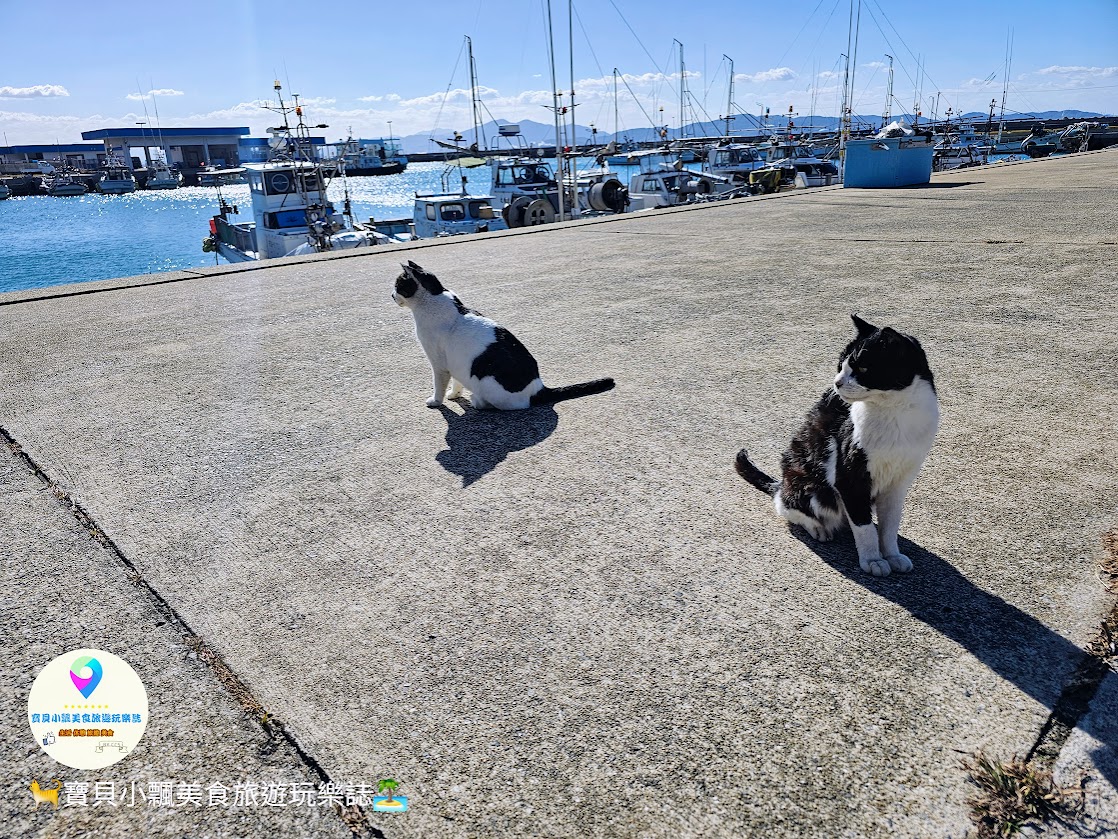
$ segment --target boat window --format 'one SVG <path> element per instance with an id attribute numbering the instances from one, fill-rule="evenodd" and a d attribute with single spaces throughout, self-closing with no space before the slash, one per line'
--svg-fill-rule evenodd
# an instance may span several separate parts
<path id="1" fill-rule="evenodd" d="M 263 184 L 261 175 L 256 172 L 249 172 L 249 181 L 251 190 L 258 193 L 263 192 Z"/>
<path id="2" fill-rule="evenodd" d="M 432 221 L 436 220 L 435 205 L 431 204 L 426 204 L 426 215 L 427 219 Z"/>
<path id="3" fill-rule="evenodd" d="M 297 210 L 290 210 L 264 214 L 264 226 L 269 229 L 283 229 L 296 227 L 305 229 L 307 222 L 305 210 L 299 209 Z"/>
<path id="4" fill-rule="evenodd" d="M 320 188 L 320 183 L 317 173 L 307 173 L 302 176 L 305 191 L 318 191 Z"/>
<path id="5" fill-rule="evenodd" d="M 660 182 L 656 179 L 644 179 L 642 187 L 642 191 L 647 192 L 656 192 L 660 190 Z"/>
<path id="6" fill-rule="evenodd" d="M 465 206 L 461 203 L 455 202 L 442 205 L 441 210 L 441 218 L 445 221 L 460 221 L 465 219 Z"/>
<path id="7" fill-rule="evenodd" d="M 293 191 L 295 183 L 293 173 L 285 170 L 281 171 L 270 172 L 265 175 L 266 190 L 268 194 L 272 195 L 289 193 Z"/>
<path id="8" fill-rule="evenodd" d="M 469 209 L 470 217 L 475 219 L 490 218 L 492 217 L 492 213 L 487 215 L 483 213 L 485 209 L 491 209 L 486 201 L 471 201 L 469 204 Z"/>

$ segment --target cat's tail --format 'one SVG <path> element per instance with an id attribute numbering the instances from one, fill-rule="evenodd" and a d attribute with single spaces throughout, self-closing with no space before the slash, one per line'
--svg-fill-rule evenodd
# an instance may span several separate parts
<path id="1" fill-rule="evenodd" d="M 774 496 L 780 486 L 780 482 L 765 473 L 755 465 L 750 459 L 746 449 L 741 449 L 737 454 L 735 460 L 735 467 L 738 474 L 750 484 L 770 496 Z"/>
<path id="2" fill-rule="evenodd" d="M 614 378 L 603 378 L 582 383 L 554 388 L 545 386 L 531 397 L 530 406 L 550 405 L 562 401 L 605 392 L 615 388 Z"/>

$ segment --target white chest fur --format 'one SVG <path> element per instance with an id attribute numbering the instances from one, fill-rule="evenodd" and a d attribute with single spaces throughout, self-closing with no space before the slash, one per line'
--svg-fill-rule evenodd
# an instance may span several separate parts
<path id="1" fill-rule="evenodd" d="M 933 444 L 939 421 L 938 401 L 934 390 L 926 380 L 918 378 L 905 390 L 876 392 L 871 398 L 851 404 L 851 418 L 853 425 L 853 440 L 864 450 L 876 494 L 896 489 L 902 490 L 912 483 Z"/>

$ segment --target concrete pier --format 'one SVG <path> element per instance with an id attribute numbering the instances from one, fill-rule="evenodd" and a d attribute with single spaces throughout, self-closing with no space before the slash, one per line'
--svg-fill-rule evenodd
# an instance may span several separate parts
<path id="1" fill-rule="evenodd" d="M 966 800 L 975 793 L 960 762 L 973 752 L 1047 760 L 1066 784 L 1086 779 L 1085 825 L 1118 830 L 1118 689 L 1101 624 L 1112 611 L 1105 534 L 1118 528 L 1117 342 L 1118 151 L 936 174 L 927 188 L 864 191 L 832 188 L 446 241 L 1 295 L 0 486 L 4 507 L 3 686 L 10 710 L 1 726 L 0 821 L 22 836 L 374 836 L 402 839 L 489 837 L 963 837 L 971 828 Z M 919 337 L 935 374 L 944 418 L 938 440 L 907 502 L 901 540 L 915 570 L 876 580 L 860 572 L 850 538 L 821 546 L 786 526 L 732 467 L 742 445 L 769 471 L 806 410 L 832 380 L 837 354 L 853 334 L 849 312 Z M 517 414 L 425 408 L 431 380 L 408 313 L 388 297 L 402 259 L 432 270 L 469 305 L 504 323 L 534 352 L 550 385 L 612 375 L 614 392 Z M 65 769 L 37 750 L 23 717 L 32 678 L 51 657 L 79 647 L 106 649 L 128 659 L 148 685 L 152 716 L 137 752 L 101 773 Z M 33 808 L 28 783 L 58 777 L 63 781 L 365 783 L 395 777 L 408 814 L 291 806 Z"/>

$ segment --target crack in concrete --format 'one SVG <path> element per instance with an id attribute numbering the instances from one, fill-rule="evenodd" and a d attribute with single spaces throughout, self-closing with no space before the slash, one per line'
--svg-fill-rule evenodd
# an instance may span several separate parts
<path id="1" fill-rule="evenodd" d="M 1118 597 L 1100 623 L 1098 631 L 1088 644 L 1082 658 L 1065 686 L 1033 745 L 1026 756 L 1026 762 L 1049 768 L 1054 764 L 1071 734 L 1088 711 L 1103 681 L 1112 670 L 1111 662 L 1118 661 Z M 1108 592 L 1118 594 L 1118 528 L 1103 534 L 1102 539 L 1107 556 L 1100 562 L 1100 570 L 1110 579 L 1101 581 Z"/>
<path id="2" fill-rule="evenodd" d="M 38 478 L 64 508 L 68 509 L 84 530 L 103 548 L 109 550 L 124 567 L 126 577 L 132 585 L 143 590 L 152 606 L 182 637 L 183 643 L 206 666 L 210 668 L 217 680 L 237 703 L 259 724 L 268 741 L 261 751 L 273 752 L 282 739 L 301 763 L 324 783 L 333 783 L 329 773 L 299 742 L 295 735 L 282 722 L 271 715 L 218 653 L 207 644 L 175 609 L 143 576 L 137 567 L 99 526 L 79 502 L 52 480 L 42 467 L 31 457 L 5 428 L 0 425 L 0 442 Z M 355 804 L 334 809 L 356 839 L 386 839 L 385 835 L 371 823 L 363 809 Z"/>

